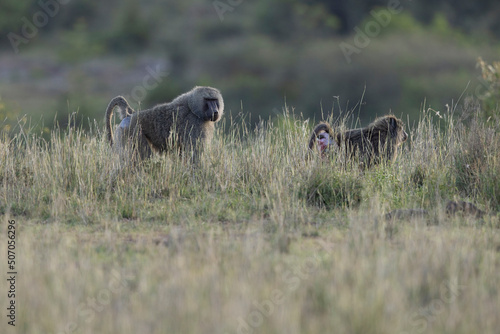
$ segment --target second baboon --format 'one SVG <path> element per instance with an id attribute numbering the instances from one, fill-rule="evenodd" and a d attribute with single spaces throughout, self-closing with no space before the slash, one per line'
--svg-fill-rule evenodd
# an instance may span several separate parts
<path id="1" fill-rule="evenodd" d="M 454 216 L 460 214 L 463 216 L 472 216 L 477 218 L 481 218 L 486 214 L 475 205 L 471 203 L 463 201 L 457 200 L 459 201 L 453 201 L 449 200 L 446 206 L 446 213 L 450 216 Z"/>
<path id="2" fill-rule="evenodd" d="M 309 149 L 314 152 L 316 143 L 322 157 L 336 145 L 338 148 L 344 147 L 347 157 L 352 158 L 357 155 L 364 167 L 369 167 L 380 162 L 382 156 L 387 161 L 392 162 L 396 159 L 399 147 L 403 142 L 407 140 L 408 136 L 404 130 L 404 126 L 403 122 L 392 115 L 387 115 L 377 119 L 365 128 L 359 128 L 335 133 L 330 125 L 324 122 L 318 124 L 314 129 L 309 142 Z"/>
<path id="3" fill-rule="evenodd" d="M 348 157 L 351 158 L 357 155 L 365 168 L 379 163 L 383 160 L 389 162 L 393 162 L 396 158 L 398 153 L 398 149 L 401 144 L 407 140 L 408 136 L 404 129 L 404 123 L 399 119 L 392 115 L 387 115 L 377 119 L 367 127 L 349 130 L 337 134 L 336 140 L 340 148 L 343 146 Z"/>
<path id="4" fill-rule="evenodd" d="M 224 104 L 221 94 L 217 89 L 209 87 L 195 87 L 190 91 L 179 96 L 169 103 L 160 104 L 150 109 L 134 112 L 123 97 L 115 97 L 108 106 L 106 113 L 106 128 L 108 140 L 113 147 L 128 159 L 140 158 L 145 159 L 150 157 L 153 151 L 160 153 L 171 150 L 177 150 L 181 152 L 192 153 L 194 159 L 200 152 L 202 147 L 211 141 L 214 131 L 214 123 L 220 120 L 224 110 Z M 121 122 L 115 131 L 114 139 L 111 128 L 111 119 L 114 107 L 119 107 Z"/>
<path id="5" fill-rule="evenodd" d="M 314 129 L 310 139 L 308 147 L 310 151 L 314 151 L 318 150 L 321 156 L 321 157 L 325 157 L 328 152 L 331 148 L 332 145 L 338 145 L 334 139 L 334 133 L 332 127 L 328 123 L 322 122 L 317 125 Z"/>

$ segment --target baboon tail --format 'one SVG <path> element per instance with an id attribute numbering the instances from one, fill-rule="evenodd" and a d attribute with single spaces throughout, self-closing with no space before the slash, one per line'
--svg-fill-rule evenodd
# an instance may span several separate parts
<path id="1" fill-rule="evenodd" d="M 333 136 L 332 130 L 329 124 L 322 122 L 324 123 L 319 123 L 314 129 L 309 142 L 309 149 L 312 150 L 314 149 L 314 145 L 316 141 L 318 135 L 321 131 L 325 131 L 326 132 L 331 136 Z"/>
<path id="2" fill-rule="evenodd" d="M 119 109 L 119 114 L 120 120 L 122 120 L 133 113 L 134 111 L 129 105 L 125 98 L 121 96 L 117 96 L 111 100 L 107 107 L 105 116 L 106 128 L 107 137 L 109 142 L 112 147 L 113 143 L 113 135 L 111 125 L 111 120 L 113 115 L 113 111 L 117 106 Z"/>

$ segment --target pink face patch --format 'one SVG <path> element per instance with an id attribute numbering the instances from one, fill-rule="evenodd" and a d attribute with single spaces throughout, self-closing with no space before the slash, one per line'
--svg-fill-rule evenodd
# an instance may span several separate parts
<path id="1" fill-rule="evenodd" d="M 329 134 L 325 132 L 323 132 L 319 134 L 317 138 L 319 147 L 321 152 L 323 152 L 327 149 L 330 144 L 331 143 Z"/>

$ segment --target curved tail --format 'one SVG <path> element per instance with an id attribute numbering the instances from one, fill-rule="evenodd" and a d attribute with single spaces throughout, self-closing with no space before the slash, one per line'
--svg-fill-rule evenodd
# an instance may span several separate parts
<path id="1" fill-rule="evenodd" d="M 111 125 L 111 119 L 113 115 L 113 111 L 117 106 L 119 109 L 119 114 L 120 120 L 122 120 L 133 113 L 134 111 L 129 105 L 125 98 L 122 96 L 117 96 L 111 100 L 107 107 L 105 115 L 106 129 L 107 137 L 109 142 L 112 147 L 113 143 L 113 135 Z"/>

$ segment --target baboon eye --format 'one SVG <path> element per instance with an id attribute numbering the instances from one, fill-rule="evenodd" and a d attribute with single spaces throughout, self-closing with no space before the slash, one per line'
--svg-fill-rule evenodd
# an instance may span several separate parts
<path id="1" fill-rule="evenodd" d="M 216 111 L 218 111 L 220 107 L 219 108 L 219 103 L 218 99 L 207 99 L 209 98 L 205 99 L 207 103 L 206 102 L 206 107 L 209 109 L 216 109 Z"/>

